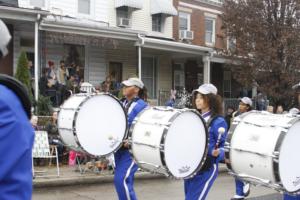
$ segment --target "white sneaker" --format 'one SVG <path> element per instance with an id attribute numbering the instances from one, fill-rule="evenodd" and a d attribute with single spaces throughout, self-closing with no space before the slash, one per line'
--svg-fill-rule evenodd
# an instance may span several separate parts
<path id="1" fill-rule="evenodd" d="M 244 182 L 243 192 L 245 197 L 247 197 L 250 193 L 250 185 L 251 184 L 247 183 Z"/>

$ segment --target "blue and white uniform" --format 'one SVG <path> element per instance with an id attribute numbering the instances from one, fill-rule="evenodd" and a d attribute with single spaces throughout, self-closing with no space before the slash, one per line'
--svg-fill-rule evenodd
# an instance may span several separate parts
<path id="1" fill-rule="evenodd" d="M 284 196 L 283 200 L 300 200 L 300 194 L 298 194 L 294 196 L 288 194 L 284 194 Z"/>
<path id="2" fill-rule="evenodd" d="M 116 164 L 114 180 L 115 187 L 118 195 L 119 200 L 135 200 L 137 199 L 134 190 L 133 186 L 134 182 L 134 175 L 138 168 L 137 164 L 134 162 L 128 149 L 127 149 L 123 147 L 117 151 L 114 156 L 115 158 L 115 164 Z M 129 104 L 128 113 L 128 127 L 130 128 L 131 125 L 134 119 L 141 111 L 147 107 L 147 103 L 143 100 L 138 98 L 135 98 L 131 104 L 126 100 L 123 101 L 123 106 L 126 108 Z"/>
<path id="3" fill-rule="evenodd" d="M 34 131 L 29 121 L 22 104 L 14 92 L 5 86 L 0 84 L 0 200 L 31 200 L 32 188 L 32 149 L 34 138 Z"/>
<path id="4" fill-rule="evenodd" d="M 224 159 L 224 145 L 227 134 L 227 123 L 223 117 L 216 117 L 212 122 L 208 130 L 209 134 L 209 143 L 207 159 L 206 163 L 202 169 L 192 178 L 184 180 L 185 198 L 187 200 L 203 200 L 207 197 L 208 192 L 218 175 L 218 162 Z M 225 128 L 225 133 L 221 137 L 219 144 L 219 148 L 220 152 L 218 157 L 213 157 L 212 154 L 218 139 L 218 134 L 219 136 L 218 129 L 221 127 Z M 201 115 L 207 123 L 211 116 L 211 112 L 208 112 Z"/>

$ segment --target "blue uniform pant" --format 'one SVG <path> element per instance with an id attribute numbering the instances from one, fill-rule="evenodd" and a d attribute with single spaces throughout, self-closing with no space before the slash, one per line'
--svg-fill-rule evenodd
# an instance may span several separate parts
<path id="1" fill-rule="evenodd" d="M 295 196 L 290 195 L 286 194 L 284 194 L 284 196 L 283 200 L 300 200 L 300 194 L 299 194 Z"/>
<path id="2" fill-rule="evenodd" d="M 132 159 L 128 150 L 118 150 L 120 151 L 116 153 L 115 158 L 115 164 L 116 164 L 114 180 L 115 187 L 118 195 L 119 200 L 137 200 L 136 195 L 134 191 L 133 184 L 134 186 L 134 175 L 138 168 L 138 167 Z"/>
<path id="3" fill-rule="evenodd" d="M 205 171 L 200 171 L 197 175 L 192 178 L 184 180 L 185 200 L 204 200 L 206 197 L 212 185 L 217 177 L 218 173 L 218 168 L 217 164 L 213 164 L 213 165 L 209 170 Z"/>
<path id="4" fill-rule="evenodd" d="M 245 185 L 244 182 L 239 179 L 235 178 L 236 191 L 236 195 L 243 197 L 245 194 L 244 195 L 244 190 L 243 190 Z"/>

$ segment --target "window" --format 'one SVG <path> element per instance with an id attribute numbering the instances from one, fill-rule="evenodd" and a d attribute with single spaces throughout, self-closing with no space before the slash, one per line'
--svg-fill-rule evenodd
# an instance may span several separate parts
<path id="1" fill-rule="evenodd" d="M 179 30 L 190 30 L 190 14 L 182 12 L 179 12 Z"/>
<path id="2" fill-rule="evenodd" d="M 91 9 L 91 4 L 90 0 L 78 0 L 78 13 L 83 14 L 84 14 L 90 15 L 91 11 L 90 13 L 91 10 L 90 7 Z"/>
<path id="3" fill-rule="evenodd" d="M 184 64 L 174 64 L 173 67 L 174 73 L 173 71 L 174 77 L 173 76 L 174 83 L 174 88 L 179 91 L 184 89 L 185 83 L 185 77 Z"/>
<path id="4" fill-rule="evenodd" d="M 152 15 L 152 31 L 158 32 L 162 32 L 162 18 L 161 14 L 155 14 L 157 15 Z"/>
<path id="5" fill-rule="evenodd" d="M 227 49 L 231 51 L 234 51 L 236 48 L 236 39 L 232 37 L 228 37 L 227 44 Z"/>
<path id="6" fill-rule="evenodd" d="M 44 8 L 45 6 L 45 0 L 30 0 L 30 5 L 34 7 Z"/>
<path id="7" fill-rule="evenodd" d="M 205 40 L 206 44 L 210 45 L 214 45 L 215 43 L 215 19 L 207 17 L 205 20 Z"/>
<path id="8" fill-rule="evenodd" d="M 124 6 L 122 7 L 117 8 L 116 12 L 117 10 L 117 18 L 129 18 L 129 10 L 127 6 Z"/>
<path id="9" fill-rule="evenodd" d="M 142 81 L 144 82 L 146 89 L 147 87 L 148 96 L 151 100 L 152 99 L 156 98 L 157 90 L 157 59 L 156 59 L 152 57 L 143 57 L 142 60 L 142 67 L 143 65 L 142 72 Z"/>
<path id="10" fill-rule="evenodd" d="M 126 6 L 122 6 L 124 7 L 120 7 L 116 9 L 117 25 L 117 26 L 122 27 L 130 27 L 131 23 L 130 20 L 130 8 Z"/>
<path id="11" fill-rule="evenodd" d="M 226 98 L 231 98 L 231 71 L 224 71 L 223 80 L 223 96 Z"/>

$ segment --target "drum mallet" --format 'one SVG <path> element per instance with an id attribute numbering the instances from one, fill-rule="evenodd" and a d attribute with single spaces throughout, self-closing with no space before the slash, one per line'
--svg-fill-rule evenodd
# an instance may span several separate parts
<path id="1" fill-rule="evenodd" d="M 218 130 L 218 137 L 215 147 L 216 150 L 219 146 L 220 141 L 222 134 L 226 133 L 225 132 L 225 128 L 224 127 L 220 127 Z"/>

